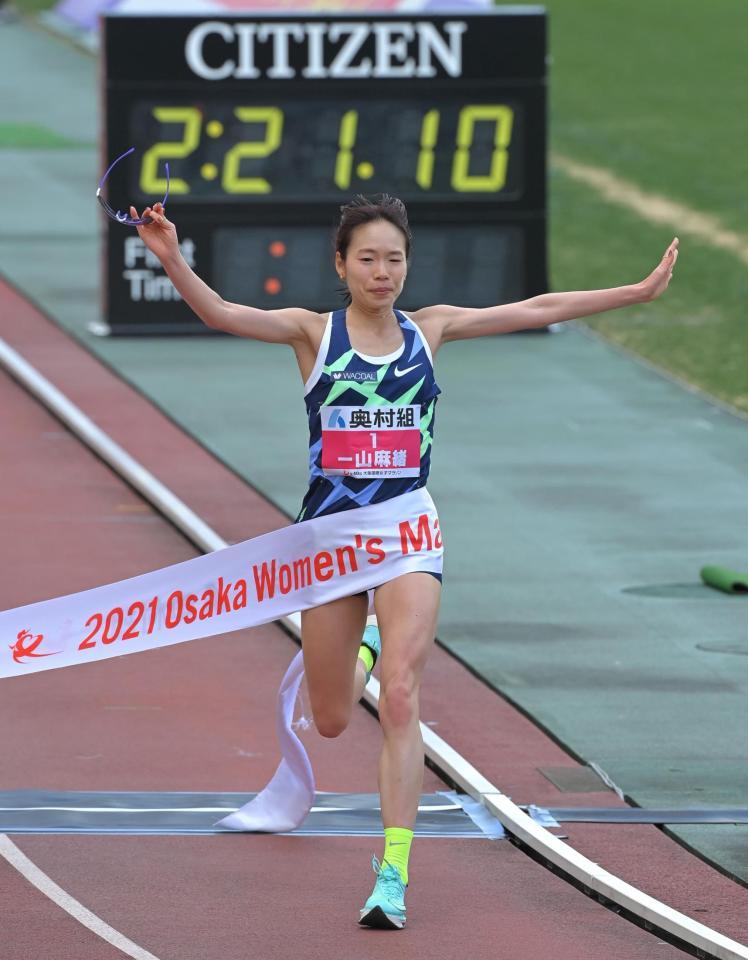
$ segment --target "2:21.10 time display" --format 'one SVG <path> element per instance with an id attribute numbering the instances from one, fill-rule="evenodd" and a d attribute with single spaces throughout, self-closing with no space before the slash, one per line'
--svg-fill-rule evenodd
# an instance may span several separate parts
<path id="1" fill-rule="evenodd" d="M 302 101 L 247 104 L 222 100 L 175 104 L 152 101 L 135 103 L 131 113 L 132 142 L 139 148 L 141 163 L 133 166 L 131 189 L 143 198 L 165 189 L 164 162 L 169 161 L 171 174 L 170 202 L 194 202 L 223 200 L 334 199 L 353 191 L 395 193 L 404 198 L 517 200 L 522 191 L 522 113 L 517 104 L 455 100 L 435 104 L 422 99 L 395 101 Z"/>

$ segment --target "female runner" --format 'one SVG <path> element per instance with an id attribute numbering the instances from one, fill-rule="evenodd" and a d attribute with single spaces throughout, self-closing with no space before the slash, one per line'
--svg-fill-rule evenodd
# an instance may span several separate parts
<path id="1" fill-rule="evenodd" d="M 444 342 L 538 328 L 658 298 L 668 285 L 678 253 L 678 240 L 674 238 L 656 269 L 642 282 L 603 290 L 545 294 L 524 301 L 482 309 L 440 305 L 423 308 L 408 316 L 394 308 L 408 272 L 411 238 L 404 203 L 386 195 L 372 199 L 358 197 L 343 207 L 335 239 L 335 269 L 347 289 L 347 308 L 323 315 L 296 307 L 267 311 L 225 301 L 193 272 L 179 252 L 176 230 L 158 203 L 142 212 L 152 222 L 137 228 L 144 243 L 157 256 L 182 298 L 207 326 L 221 331 L 266 342 L 293 346 L 304 386 L 310 430 L 310 482 L 297 522 L 407 496 L 423 496 L 426 510 L 434 511 L 426 490 L 438 387 L 433 375 L 433 358 Z M 423 776 L 424 754 L 419 724 L 419 683 L 434 638 L 441 591 L 441 548 L 424 566 L 381 584 L 373 595 L 378 627 L 367 625 L 367 594 L 348 596 L 302 613 L 302 643 L 308 688 L 315 724 L 322 737 L 337 737 L 344 731 L 377 657 L 381 654 L 379 717 L 383 735 L 378 777 L 386 846 L 381 865 L 374 859 L 376 886 L 360 913 L 361 925 L 401 929 L 406 919 L 404 895 L 408 880 L 408 860 Z M 393 424 L 410 433 L 410 444 L 376 444 L 376 436 L 391 440 Z M 355 426 L 364 426 L 373 446 L 363 451 Z M 334 445 L 322 417 L 337 418 Z"/>

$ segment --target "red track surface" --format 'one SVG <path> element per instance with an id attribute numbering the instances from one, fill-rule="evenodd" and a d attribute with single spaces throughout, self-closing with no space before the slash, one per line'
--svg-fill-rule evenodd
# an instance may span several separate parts
<path id="1" fill-rule="evenodd" d="M 135 656 L 2 682 L 0 761 L 4 789 L 119 790 L 254 790 L 263 784 L 277 762 L 272 727 L 272 705 L 278 681 L 295 647 L 280 629 L 269 626 Z M 238 836 L 212 837 L 20 837 L 17 843 L 45 872 L 101 918 L 161 959 L 287 957 L 293 950 L 301 959 L 381 956 L 382 934 L 356 929 L 355 913 L 370 889 L 369 856 L 380 851 L 370 839 Z M 196 551 L 8 378 L 0 374 L 0 418 L 3 444 L 1 609 L 76 590 L 188 558 Z M 408 929 L 389 943 L 401 957 L 485 958 L 669 958 L 683 955 L 588 899 L 504 841 L 419 840 L 414 848 Z M 229 541 L 246 538 L 288 522 L 278 512 L 14 292 L 0 284 L 0 334 Z M 444 652 L 437 649 L 427 671 L 422 713 L 445 738 L 517 802 L 564 806 L 618 804 L 613 794 L 563 795 L 536 770 L 540 766 L 576 765 L 557 746 Z M 746 939 L 748 893 L 684 851 L 654 827 L 570 825 L 570 841 L 576 848 L 636 885 L 735 939 Z M 109 958 L 122 955 L 51 904 L 0 860 L 1 960 Z M 375 720 L 361 708 L 343 739 L 333 743 L 307 736 L 320 790 L 374 791 L 378 732 Z M 427 771 L 426 790 L 440 788 Z"/>

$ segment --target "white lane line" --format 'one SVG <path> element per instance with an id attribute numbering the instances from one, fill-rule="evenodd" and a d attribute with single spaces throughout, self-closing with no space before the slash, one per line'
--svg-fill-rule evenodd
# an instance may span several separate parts
<path id="1" fill-rule="evenodd" d="M 721 960 L 748 960 L 748 947 L 733 940 L 656 900 L 604 870 L 540 827 L 449 744 L 421 721 L 420 727 L 427 756 L 442 773 L 496 816 L 507 830 L 522 840 L 535 851 L 614 903 L 620 904 L 653 926 L 667 931 L 711 957 Z M 93 424 L 87 416 L 4 341 L 0 339 L 0 364 L 122 476 L 129 467 L 127 478 L 133 487 L 165 514 L 187 537 L 207 551 L 225 546 L 225 541 L 170 491 Z M 380 684 L 372 676 L 364 692 L 364 699 L 378 710 Z M 301 631 L 301 616 L 296 613 L 279 621 L 299 638 Z M 123 453 L 125 464 L 119 462 Z"/>
<path id="2" fill-rule="evenodd" d="M 727 227 L 718 217 L 700 212 L 655 192 L 644 190 L 634 183 L 617 176 L 604 168 L 582 163 L 555 152 L 551 156 L 551 163 L 569 177 L 592 188 L 606 200 L 631 210 L 649 222 L 667 226 L 677 235 L 689 234 L 700 241 L 717 249 L 728 251 L 748 266 L 748 238 Z"/>
<path id="3" fill-rule="evenodd" d="M 226 813 L 234 812 L 239 808 L 227 807 L 149 807 L 145 806 L 128 808 L 123 807 L 39 806 L 17 806 L 13 807 L 0 807 L 0 813 L 7 812 L 51 812 L 98 813 L 115 815 L 120 814 L 181 813 L 179 814 L 205 813 Z M 314 806 L 310 808 L 310 813 L 356 812 L 362 810 L 366 812 L 378 811 L 379 807 L 360 807 Z M 458 811 L 462 809 L 458 803 L 419 805 L 418 812 L 431 812 Z"/>
<path id="4" fill-rule="evenodd" d="M 6 835 L 0 833 L 0 855 L 30 883 L 81 924 L 122 952 L 135 960 L 159 960 L 154 955 L 127 938 L 85 907 L 57 884 L 28 858 Z"/>

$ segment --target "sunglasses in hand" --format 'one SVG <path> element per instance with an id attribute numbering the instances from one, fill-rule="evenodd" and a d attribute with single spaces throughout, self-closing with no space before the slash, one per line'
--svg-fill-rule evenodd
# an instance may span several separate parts
<path id="1" fill-rule="evenodd" d="M 151 217 L 139 218 L 134 218 L 128 214 L 114 209 L 102 195 L 102 190 L 111 172 L 120 161 L 134 152 L 136 148 L 132 147 L 113 161 L 104 174 L 99 183 L 96 193 L 97 199 L 109 218 L 124 225 L 137 226 L 152 223 Z M 165 207 L 169 193 L 170 179 L 169 163 L 165 162 L 166 180 L 166 192 L 161 205 Z"/>

